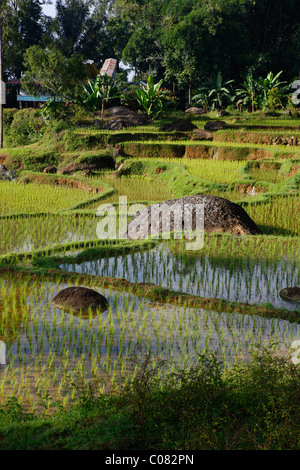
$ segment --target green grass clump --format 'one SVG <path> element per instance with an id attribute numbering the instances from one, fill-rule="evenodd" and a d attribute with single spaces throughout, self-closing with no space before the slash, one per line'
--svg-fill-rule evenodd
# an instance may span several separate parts
<path id="1" fill-rule="evenodd" d="M 113 169 L 115 165 L 113 158 L 113 153 L 111 149 L 99 149 L 101 150 L 75 152 L 67 153 L 63 154 L 63 159 L 59 165 L 58 169 L 62 168 L 69 164 L 83 164 L 94 165 L 98 169 L 106 168 Z"/>
<path id="2" fill-rule="evenodd" d="M 262 170 L 258 168 L 255 168 L 251 170 L 250 169 L 249 173 L 255 181 L 263 181 L 272 183 L 276 184 L 282 182 L 285 178 L 281 175 L 279 171 L 274 169 L 268 170 Z"/>
<path id="3" fill-rule="evenodd" d="M 132 159 L 126 162 L 126 171 L 131 174 L 144 175 L 149 175 L 167 186 L 168 190 L 176 197 L 183 197 L 183 196 L 210 192 L 211 191 L 217 191 L 226 190 L 227 185 L 210 182 L 193 175 L 186 169 L 184 165 L 177 165 L 167 161 L 162 161 L 155 159 Z"/>
<path id="4" fill-rule="evenodd" d="M 25 147 L 6 149 L 1 150 L 0 156 L 1 158 L 1 154 L 6 157 L 5 166 L 10 169 L 17 170 L 21 168 L 25 170 L 32 171 L 42 172 L 45 167 L 54 165 L 56 167 L 60 159 L 60 158 L 55 150 L 50 150 L 44 149 L 34 145 Z"/>
<path id="5" fill-rule="evenodd" d="M 101 134 L 94 132 L 89 132 L 79 133 L 74 129 L 67 129 L 64 134 L 63 140 L 64 148 L 66 152 L 72 152 L 80 150 L 89 150 L 93 149 L 94 150 L 103 148 L 106 144 L 107 138 L 106 134 Z"/>

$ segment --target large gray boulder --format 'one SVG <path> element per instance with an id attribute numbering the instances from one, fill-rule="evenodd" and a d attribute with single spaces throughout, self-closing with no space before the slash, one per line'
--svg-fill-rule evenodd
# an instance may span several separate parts
<path id="1" fill-rule="evenodd" d="M 223 121 L 209 121 L 205 124 L 204 129 L 211 132 L 212 132 L 220 130 L 226 129 L 227 127 L 226 123 Z"/>
<path id="2" fill-rule="evenodd" d="M 115 106 L 117 107 L 112 107 L 107 110 L 112 119 L 106 124 L 105 128 L 109 130 L 119 130 L 124 129 L 130 127 L 143 126 L 149 123 L 149 118 L 144 114 L 136 112 L 124 106 Z"/>
<path id="3" fill-rule="evenodd" d="M 213 134 L 210 132 L 206 130 L 202 129 L 195 129 L 193 132 L 192 136 L 192 140 L 203 140 L 212 141 L 213 139 Z"/>
<path id="4" fill-rule="evenodd" d="M 197 126 L 192 123 L 191 121 L 182 119 L 177 119 L 169 123 L 163 124 L 160 128 L 159 130 L 165 132 L 172 132 L 176 131 L 187 132 L 194 131 L 192 130 L 197 129 Z"/>
<path id="5" fill-rule="evenodd" d="M 83 314 L 87 314 L 90 308 L 92 312 L 103 312 L 108 309 L 109 305 L 107 299 L 96 291 L 88 288 L 82 287 L 69 287 L 64 289 L 57 294 L 52 301 L 53 305 L 60 309 L 65 310 L 71 309 L 75 314 L 80 312 Z"/>
<path id="6" fill-rule="evenodd" d="M 192 231 L 196 230 L 197 226 L 196 216 L 195 218 L 197 204 L 204 204 L 204 231 L 208 233 L 214 232 L 223 233 L 227 232 L 236 235 L 255 235 L 260 233 L 260 231 L 254 222 L 241 206 L 223 198 L 209 195 L 196 195 L 194 196 L 188 196 L 178 199 L 169 200 L 162 203 L 153 204 L 137 213 L 129 223 L 125 234 L 130 239 L 143 239 L 151 236 L 151 228 L 152 222 L 158 230 L 154 233 L 161 234 L 164 230 L 162 228 L 168 226 L 166 222 L 170 221 L 170 232 L 174 231 L 174 220 L 180 219 L 180 213 L 184 210 L 192 214 Z M 163 204 L 168 210 L 171 206 L 175 207 L 174 213 L 162 210 Z M 184 230 L 184 224 L 182 219 L 182 230 Z M 157 214 L 157 209 L 161 209 L 161 212 Z"/>

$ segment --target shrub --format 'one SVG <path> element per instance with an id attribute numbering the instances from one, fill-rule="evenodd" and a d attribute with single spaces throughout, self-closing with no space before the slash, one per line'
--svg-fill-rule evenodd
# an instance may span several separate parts
<path id="1" fill-rule="evenodd" d="M 91 134 L 77 134 L 73 129 L 69 129 L 65 131 L 64 139 L 65 151 L 70 152 L 79 150 L 94 149 L 92 150 L 98 149 L 106 145 L 107 136 L 104 134 L 95 135 Z"/>
<path id="2" fill-rule="evenodd" d="M 3 111 L 3 124 L 5 132 L 8 132 L 13 121 L 15 116 L 19 111 L 17 108 L 4 108 Z"/>
<path id="3" fill-rule="evenodd" d="M 5 136 L 5 141 L 6 145 L 11 147 L 14 146 L 24 145 L 28 145 L 37 141 L 43 136 L 45 128 L 45 123 L 42 117 L 40 117 L 40 111 L 32 108 L 26 108 L 15 113 L 9 129 Z"/>
<path id="4" fill-rule="evenodd" d="M 7 158 L 5 164 L 10 170 L 18 170 L 22 169 L 32 171 L 36 171 L 40 172 L 47 166 L 54 165 L 55 167 L 58 163 L 58 156 L 52 151 L 34 151 L 31 149 L 26 149 L 14 149 L 10 150 Z"/>
<path id="5" fill-rule="evenodd" d="M 76 113 L 79 107 L 74 103 L 68 100 L 64 101 L 60 101 L 58 102 L 51 99 L 47 101 L 43 104 L 41 114 L 45 121 L 48 121 L 54 119 L 60 120 L 64 120 L 73 117 Z"/>

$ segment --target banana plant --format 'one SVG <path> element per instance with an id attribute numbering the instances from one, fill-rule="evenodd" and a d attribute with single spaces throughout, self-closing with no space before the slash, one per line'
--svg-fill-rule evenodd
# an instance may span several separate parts
<path id="1" fill-rule="evenodd" d="M 154 75 L 150 74 L 145 85 L 140 89 L 136 89 L 137 99 L 138 103 L 141 107 L 146 112 L 148 116 L 155 119 L 163 110 L 165 106 L 163 99 L 166 95 L 166 91 L 161 89 L 162 84 L 164 80 L 160 80 L 158 83 L 154 84 L 153 76 Z"/>
<path id="2" fill-rule="evenodd" d="M 239 109 L 244 108 L 249 109 L 250 107 L 253 113 L 258 106 L 259 108 L 260 94 L 261 89 L 258 82 L 254 80 L 252 72 L 248 72 L 245 80 L 243 83 L 241 88 L 235 90 L 235 95 L 236 105 Z"/>
<path id="3" fill-rule="evenodd" d="M 230 80 L 224 83 L 223 83 L 221 74 L 222 73 L 218 72 L 213 88 L 211 83 L 198 89 L 198 93 L 191 99 L 198 104 L 203 105 L 206 103 L 206 106 L 210 106 L 211 110 L 221 109 L 227 104 L 232 102 L 231 90 L 227 87 L 235 80 Z"/>
<path id="4" fill-rule="evenodd" d="M 220 72 L 218 72 L 216 81 L 216 85 L 215 88 L 214 88 L 209 91 L 208 98 L 212 100 L 212 109 L 222 109 L 226 102 L 230 102 L 232 101 L 231 96 L 231 92 L 229 88 L 226 88 L 228 85 L 234 82 L 234 80 L 230 80 L 226 82 L 223 85 L 222 77 Z"/>
<path id="5" fill-rule="evenodd" d="M 283 72 L 284 71 L 280 71 L 277 75 L 274 76 L 273 72 L 269 72 L 266 78 L 260 80 L 260 85 L 262 90 L 263 98 L 263 103 L 264 107 L 267 104 L 268 100 L 268 92 L 273 89 L 278 88 L 282 87 L 281 86 L 286 84 L 286 82 L 284 81 L 280 81 L 279 77 L 280 77 Z"/>
<path id="6" fill-rule="evenodd" d="M 104 103 L 110 101 L 115 98 L 119 96 L 119 87 L 115 80 L 105 74 L 106 75 L 102 75 L 98 74 L 95 80 L 88 79 L 87 84 L 83 85 L 83 91 L 81 97 L 82 104 L 87 108 L 97 112 L 101 106 L 103 111 L 104 107 Z"/>

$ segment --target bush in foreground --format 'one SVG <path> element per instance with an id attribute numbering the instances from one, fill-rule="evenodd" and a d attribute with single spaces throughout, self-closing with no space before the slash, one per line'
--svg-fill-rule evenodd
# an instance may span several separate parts
<path id="1" fill-rule="evenodd" d="M 7 404 L 0 409 L 0 449 L 60 449 L 153 450 L 242 449 L 260 449 L 271 450 L 300 448 L 299 426 L 300 422 L 300 367 L 289 360 L 272 356 L 266 351 L 253 357 L 250 363 L 238 365 L 226 371 L 214 356 L 206 357 L 200 356 L 197 366 L 188 370 L 181 370 L 159 381 L 156 372 L 160 364 L 154 368 L 149 354 L 144 358 L 134 379 L 115 393 L 94 396 L 91 387 L 84 383 L 77 387 L 78 401 L 68 409 L 58 407 L 52 416 L 26 414 L 14 398 L 10 398 Z"/>

